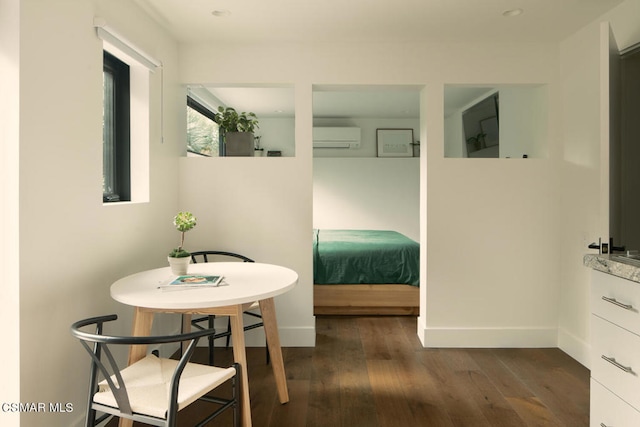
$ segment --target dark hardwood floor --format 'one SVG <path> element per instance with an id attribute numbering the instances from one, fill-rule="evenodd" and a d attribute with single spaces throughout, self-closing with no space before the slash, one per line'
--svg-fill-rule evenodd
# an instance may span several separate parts
<path id="1" fill-rule="evenodd" d="M 503 426 L 589 426 L 589 370 L 558 349 L 423 349 L 416 337 L 416 317 L 343 317 L 319 316 L 316 323 L 317 339 L 315 348 L 283 348 L 291 402 L 282 406 L 278 401 L 270 365 L 265 365 L 264 348 L 250 348 L 247 352 L 253 425 L 257 427 L 338 427 Z M 187 426 L 206 409 L 206 404 L 196 403 L 180 413 L 180 426 Z M 216 352 L 216 364 L 223 365 L 232 362 L 231 350 L 221 349 Z M 231 417 L 226 414 L 213 422 L 211 426 L 231 426 Z M 207 356 L 203 348 L 195 359 L 204 363 Z"/>

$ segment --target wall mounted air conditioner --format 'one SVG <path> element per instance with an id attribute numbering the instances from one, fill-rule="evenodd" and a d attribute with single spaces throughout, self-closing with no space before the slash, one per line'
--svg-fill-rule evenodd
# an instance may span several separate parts
<path id="1" fill-rule="evenodd" d="M 357 127 L 313 127 L 313 148 L 344 148 L 342 149 L 357 148 L 360 146 L 361 134 L 361 129 Z"/>

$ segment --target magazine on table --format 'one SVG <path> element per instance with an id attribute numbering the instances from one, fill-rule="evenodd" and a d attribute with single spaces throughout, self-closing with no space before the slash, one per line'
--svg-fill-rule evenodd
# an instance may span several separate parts
<path id="1" fill-rule="evenodd" d="M 193 288 L 216 287 L 220 286 L 224 276 L 216 275 L 182 275 L 184 276 L 179 276 L 167 284 L 159 286 L 158 288 L 164 290 L 175 290 L 188 288 L 189 289 Z"/>

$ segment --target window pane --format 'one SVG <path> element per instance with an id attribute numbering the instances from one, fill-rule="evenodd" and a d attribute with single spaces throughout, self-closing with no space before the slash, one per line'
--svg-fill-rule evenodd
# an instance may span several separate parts
<path id="1" fill-rule="evenodd" d="M 115 94 L 114 76 L 112 72 L 104 71 L 103 74 L 103 170 L 103 196 L 108 195 L 113 195 L 116 191 L 115 164 L 115 102 L 114 104 Z"/>
<path id="2" fill-rule="evenodd" d="M 103 202 L 131 201 L 130 166 L 130 87 L 129 66 L 125 63 L 107 52 L 104 52 L 103 79 Z"/>
<path id="3" fill-rule="evenodd" d="M 217 123 L 189 106 L 187 106 L 187 150 L 191 152 L 208 156 L 219 156 L 219 128 Z"/>

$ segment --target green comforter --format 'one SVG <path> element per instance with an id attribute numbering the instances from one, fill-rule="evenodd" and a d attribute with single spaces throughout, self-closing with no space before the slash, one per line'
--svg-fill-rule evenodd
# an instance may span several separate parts
<path id="1" fill-rule="evenodd" d="M 398 232 L 382 230 L 315 230 L 314 231 L 313 247 L 314 265 L 314 284 L 407 284 L 415 286 L 419 286 L 419 244 Z"/>

